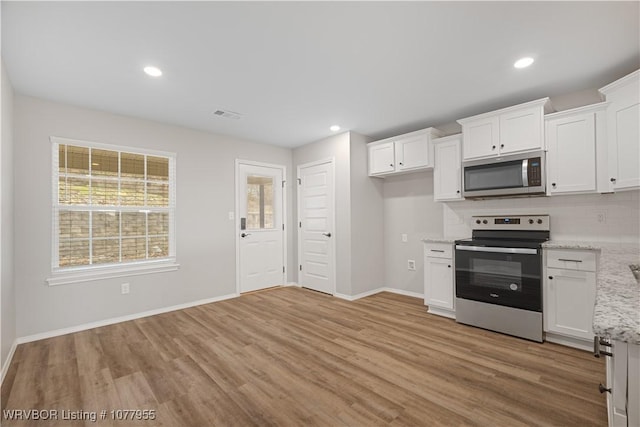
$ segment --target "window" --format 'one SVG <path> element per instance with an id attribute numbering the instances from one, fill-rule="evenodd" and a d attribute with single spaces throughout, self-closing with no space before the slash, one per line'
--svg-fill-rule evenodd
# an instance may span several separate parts
<path id="1" fill-rule="evenodd" d="M 170 153 L 148 152 L 120 147 L 103 145 L 52 137 L 53 147 L 53 272 L 87 271 L 128 266 L 132 267 L 167 261 L 175 261 L 174 223 L 175 209 L 175 155 Z"/>

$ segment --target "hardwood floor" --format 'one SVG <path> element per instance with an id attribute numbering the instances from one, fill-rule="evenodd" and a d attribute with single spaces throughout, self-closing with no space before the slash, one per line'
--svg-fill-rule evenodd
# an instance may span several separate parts
<path id="1" fill-rule="evenodd" d="M 598 392 L 597 384 L 605 379 L 604 362 L 588 353 L 548 343 L 539 344 L 459 324 L 455 321 L 428 314 L 421 300 L 384 292 L 352 303 L 304 289 L 289 287 L 244 295 L 238 298 L 21 345 L 17 350 L 2 388 L 2 409 L 58 409 L 58 421 L 9 421 L 3 415 L 2 426 L 96 425 L 187 426 L 303 425 L 342 426 L 452 426 L 465 425 L 498 426 L 606 426 L 605 397 Z M 112 421 L 110 411 L 122 409 L 155 410 L 156 420 Z M 62 420 L 62 411 L 97 411 L 98 422 Z M 100 416 L 102 409 L 107 411 L 104 421 Z"/>

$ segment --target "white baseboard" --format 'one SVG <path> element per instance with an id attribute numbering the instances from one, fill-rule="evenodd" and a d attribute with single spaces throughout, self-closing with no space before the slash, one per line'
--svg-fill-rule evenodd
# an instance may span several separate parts
<path id="1" fill-rule="evenodd" d="M 0 386 L 1 386 L 9 369 L 10 365 L 18 344 L 18 340 L 14 340 L 6 359 L 3 365 L 2 364 L 2 369 L 0 379 Z"/>
<path id="2" fill-rule="evenodd" d="M 545 334 L 545 341 L 586 351 L 593 352 L 593 341 L 588 341 L 581 339 L 565 336 L 558 334 L 547 332 Z"/>
<path id="3" fill-rule="evenodd" d="M 389 292 L 412 297 L 424 299 L 424 295 L 420 293 L 393 288 L 389 287 L 383 287 L 353 295 L 349 295 L 337 293 L 333 296 L 350 301 L 354 301 L 362 298 L 377 294 L 381 292 Z"/>
<path id="4" fill-rule="evenodd" d="M 103 320 L 55 330 L 45 332 L 17 338 L 17 344 L 27 343 L 39 340 L 68 334 L 123 322 L 151 316 L 192 307 L 222 301 L 240 296 L 236 293 L 218 297 L 204 299 L 182 304 L 142 312 Z"/>
<path id="5" fill-rule="evenodd" d="M 398 294 L 416 298 L 424 299 L 424 295 L 425 294 L 416 292 L 399 289 L 387 287 L 382 289 L 385 291 Z"/>
<path id="6" fill-rule="evenodd" d="M 301 285 L 295 282 L 288 282 L 285 284 L 281 286 L 285 287 L 301 287 Z"/>

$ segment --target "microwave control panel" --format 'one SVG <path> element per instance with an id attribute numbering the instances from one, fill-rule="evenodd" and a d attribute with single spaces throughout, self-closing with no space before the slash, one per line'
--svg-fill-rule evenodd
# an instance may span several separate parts
<path id="1" fill-rule="evenodd" d="M 528 187 L 538 186 L 542 186 L 542 175 L 541 158 L 537 157 L 528 159 L 527 171 L 528 181 Z"/>

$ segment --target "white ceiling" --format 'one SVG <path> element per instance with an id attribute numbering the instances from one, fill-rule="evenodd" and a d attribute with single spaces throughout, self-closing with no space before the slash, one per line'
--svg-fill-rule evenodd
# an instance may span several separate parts
<path id="1" fill-rule="evenodd" d="M 288 147 L 301 145 L 329 136 L 331 124 L 377 138 L 451 122 L 463 117 L 546 96 L 560 95 L 603 85 L 640 67 L 640 2 L 174 2 L 2 2 L 2 55 L 15 91 L 22 94 Z M 537 60 L 529 69 L 515 70 L 512 63 L 526 54 Z M 163 69 L 164 75 L 156 79 L 146 76 L 141 69 L 150 63 Z M 212 116 L 217 108 L 242 113 L 240 121 Z"/>

